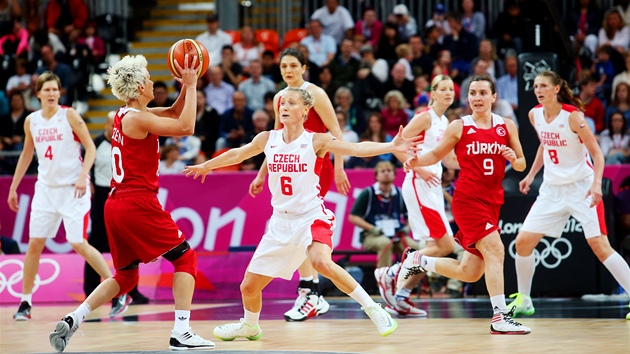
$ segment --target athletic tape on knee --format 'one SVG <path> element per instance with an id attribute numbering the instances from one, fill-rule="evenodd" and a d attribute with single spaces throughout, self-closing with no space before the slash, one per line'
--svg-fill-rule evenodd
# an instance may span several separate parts
<path id="1" fill-rule="evenodd" d="M 191 274 L 196 281 L 197 273 L 197 259 L 195 251 L 193 249 L 189 249 L 182 254 L 179 258 L 171 262 L 175 268 L 175 272 L 185 272 Z"/>
<path id="2" fill-rule="evenodd" d="M 138 284 L 139 278 L 139 274 L 138 267 L 134 269 L 126 270 L 116 270 L 115 275 L 114 273 L 113 279 L 119 284 L 120 290 L 116 297 L 122 296 L 130 291 Z"/>

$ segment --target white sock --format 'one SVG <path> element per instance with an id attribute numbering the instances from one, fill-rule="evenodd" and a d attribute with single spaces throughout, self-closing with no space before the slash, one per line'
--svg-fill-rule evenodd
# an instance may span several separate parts
<path id="1" fill-rule="evenodd" d="M 608 269 L 615 279 L 619 284 L 624 289 L 626 293 L 630 295 L 630 268 L 623 258 L 616 252 L 613 252 L 602 264 Z"/>
<path id="2" fill-rule="evenodd" d="M 422 257 L 421 266 L 423 268 L 427 271 L 436 272 L 436 262 L 437 258 L 423 255 Z"/>
<path id="3" fill-rule="evenodd" d="M 370 307 L 371 306 L 375 304 L 375 303 L 370 296 L 361 286 L 362 285 L 357 285 L 357 286 L 351 293 L 347 294 L 356 301 L 364 308 Z"/>
<path id="4" fill-rule="evenodd" d="M 313 276 L 310 276 L 306 277 L 300 277 L 299 280 L 302 281 L 314 281 Z"/>
<path id="5" fill-rule="evenodd" d="M 189 331 L 190 327 L 189 323 L 190 317 L 190 310 L 175 310 L 175 312 L 174 330 L 180 333 L 184 333 L 188 331 Z"/>
<path id="6" fill-rule="evenodd" d="M 515 260 L 515 265 L 517 277 L 518 292 L 524 295 L 530 296 L 531 292 L 531 287 L 534 274 L 535 270 L 535 260 L 533 252 L 530 256 L 521 256 L 517 254 Z"/>
<path id="7" fill-rule="evenodd" d="M 493 309 L 494 312 L 496 308 L 497 310 L 504 313 L 507 307 L 504 294 L 499 294 L 501 295 L 497 295 L 490 297 L 491 302 Z"/>
<path id="8" fill-rule="evenodd" d="M 410 296 L 412 289 L 403 288 L 396 290 L 395 297 L 397 301 L 400 301 L 406 299 L 408 299 Z"/>
<path id="9" fill-rule="evenodd" d="M 25 301 L 29 303 L 28 304 L 32 306 L 32 294 L 22 294 L 21 298 L 21 302 Z"/>
<path id="10" fill-rule="evenodd" d="M 77 325 L 81 323 L 85 318 L 88 314 L 92 312 L 91 306 L 86 302 L 83 302 L 75 311 L 75 313 L 77 317 L 79 323 Z"/>
<path id="11" fill-rule="evenodd" d="M 253 312 L 249 311 L 244 308 L 244 322 L 248 325 L 252 327 L 254 327 L 258 326 L 258 322 L 260 314 L 260 312 Z"/>

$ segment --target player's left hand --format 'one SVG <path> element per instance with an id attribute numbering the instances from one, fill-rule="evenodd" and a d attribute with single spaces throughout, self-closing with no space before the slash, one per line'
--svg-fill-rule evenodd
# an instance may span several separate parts
<path id="1" fill-rule="evenodd" d="M 502 154 L 504 158 L 512 164 L 516 159 L 517 158 L 515 152 L 511 148 L 506 146 L 503 150 Z"/>
<path id="2" fill-rule="evenodd" d="M 414 154 L 414 155 L 406 160 L 403 164 L 404 172 L 407 173 L 414 169 L 417 165 L 418 160 L 418 156 Z"/>
<path id="3" fill-rule="evenodd" d="M 79 179 L 75 184 L 74 197 L 76 198 L 80 198 L 84 195 L 86 194 L 87 184 L 86 178 L 79 178 Z"/>
<path id="4" fill-rule="evenodd" d="M 414 154 L 418 149 L 418 145 L 423 137 L 417 136 L 410 138 L 403 138 L 403 126 L 400 124 L 398 132 L 392 141 L 394 145 L 393 151 L 401 152 L 405 153 Z"/>
<path id="5" fill-rule="evenodd" d="M 351 186 L 348 178 L 347 175 L 343 169 L 335 169 L 334 173 L 334 177 L 336 186 L 338 192 L 344 195 L 347 195 L 348 191 L 349 191 Z"/>
<path id="6" fill-rule="evenodd" d="M 194 175 L 192 178 L 197 179 L 201 174 L 202 178 L 201 182 L 204 183 L 206 175 L 210 173 L 211 172 L 211 168 L 207 167 L 205 163 L 204 164 L 200 164 L 196 165 L 188 166 L 182 171 L 186 176 L 187 177 Z"/>
<path id="7" fill-rule="evenodd" d="M 593 182 L 586 195 L 585 198 L 587 198 L 591 195 L 591 202 L 590 206 L 591 208 L 599 204 L 602 200 L 602 195 L 601 182 L 597 183 L 598 182 Z"/>

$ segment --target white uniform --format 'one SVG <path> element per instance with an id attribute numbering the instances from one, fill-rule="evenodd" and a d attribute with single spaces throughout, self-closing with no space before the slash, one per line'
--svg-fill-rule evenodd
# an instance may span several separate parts
<path id="1" fill-rule="evenodd" d="M 571 131 L 569 123 L 569 115 L 578 108 L 564 104 L 558 116 L 551 123 L 546 122 L 542 105 L 536 106 L 533 110 L 535 128 L 544 149 L 543 155 L 544 165 L 544 178 L 537 198 L 526 218 L 521 229 L 525 231 L 544 234 L 553 237 L 560 237 L 568 218 L 572 215 L 581 223 L 587 238 L 595 237 L 607 233 L 604 215 L 603 202 L 594 208 L 590 208 L 591 198 L 584 198 L 593 181 L 594 175 L 593 166 L 587 149 L 575 132 Z"/>
<path id="2" fill-rule="evenodd" d="M 58 111 L 49 119 L 43 118 L 41 110 L 32 113 L 30 117 L 30 130 L 38 158 L 38 177 L 31 207 L 31 214 L 29 226 L 29 236 L 36 238 L 51 238 L 55 236 L 63 218 L 67 241 L 73 243 L 81 243 L 87 236 L 87 229 L 91 200 L 90 188 L 86 188 L 86 193 L 80 198 L 74 198 L 74 186 L 80 175 L 83 165 L 81 154 L 81 143 L 74 133 L 67 119 L 67 107 L 59 107 Z"/>
<path id="3" fill-rule="evenodd" d="M 290 280 L 295 271 L 307 257 L 307 248 L 314 240 L 332 246 L 332 234 L 335 224 L 335 215 L 329 210 L 325 209 L 322 198 L 319 194 L 319 174 L 323 160 L 316 156 L 313 145 L 313 133 L 304 131 L 301 136 L 289 144 L 283 142 L 282 130 L 270 131 L 269 139 L 264 150 L 268 163 L 268 183 L 272 196 L 271 203 L 274 209 L 267 232 L 263 237 L 255 252 L 248 268 L 250 272 L 272 277 L 279 277 Z"/>
<path id="4" fill-rule="evenodd" d="M 441 185 L 435 186 L 431 186 L 413 171 L 409 171 L 406 176 L 402 186 L 402 193 L 408 212 L 408 219 L 414 238 L 421 240 L 431 240 L 442 237 L 447 234 L 452 236 L 453 233 L 445 213 L 443 191 Z M 439 117 L 432 108 L 427 108 L 431 118 L 431 124 L 430 128 L 420 134 L 422 138 L 417 154 L 422 155 L 432 151 L 442 137 L 448 125 L 448 120 L 444 115 Z M 442 167 L 441 162 L 424 168 L 426 168 L 441 177 L 442 173 Z"/>

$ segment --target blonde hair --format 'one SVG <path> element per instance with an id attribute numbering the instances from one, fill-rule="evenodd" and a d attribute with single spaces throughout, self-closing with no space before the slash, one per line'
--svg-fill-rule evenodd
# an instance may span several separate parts
<path id="1" fill-rule="evenodd" d="M 42 88 L 45 83 L 50 81 L 54 81 L 58 84 L 58 89 L 61 90 L 62 88 L 60 80 L 58 76 L 51 71 L 46 71 L 40 75 L 37 79 L 35 93 L 40 92 Z"/>
<path id="2" fill-rule="evenodd" d="M 107 70 L 108 78 L 107 76 L 108 83 L 112 88 L 112 93 L 121 101 L 127 102 L 140 96 L 140 92 L 138 91 L 138 87 L 144 85 L 146 81 L 147 69 L 147 59 L 142 55 L 131 55 L 123 58 L 113 66 Z"/>
<path id="3" fill-rule="evenodd" d="M 306 90 L 298 88 L 290 87 L 285 90 L 288 92 L 297 92 L 305 106 L 310 107 L 308 108 L 313 107 L 314 103 L 314 98 L 312 94 Z"/>
<path id="4" fill-rule="evenodd" d="M 401 111 L 405 106 L 407 102 L 404 96 L 401 91 L 397 90 L 392 90 L 388 92 L 387 92 L 383 100 L 386 106 L 391 97 L 396 98 L 396 99 L 399 103 Z"/>
<path id="5" fill-rule="evenodd" d="M 431 82 L 430 87 L 430 91 L 432 92 L 436 91 L 439 84 L 443 81 L 449 80 L 452 81 L 451 77 L 447 75 L 436 75 Z M 430 98 L 429 103 L 428 105 L 432 105 L 434 102 L 433 98 Z"/>

